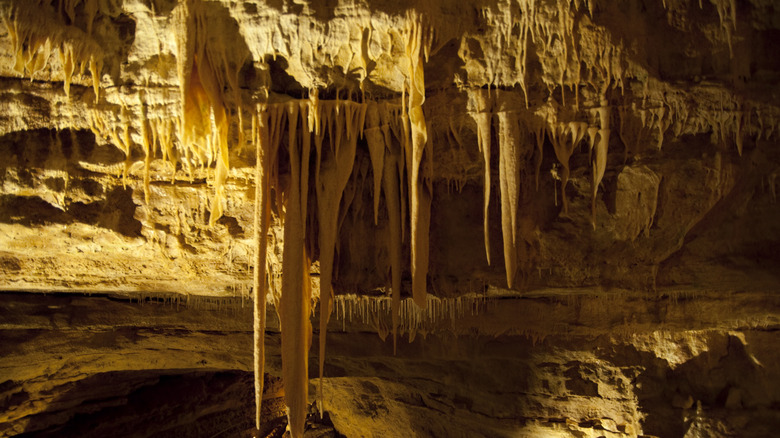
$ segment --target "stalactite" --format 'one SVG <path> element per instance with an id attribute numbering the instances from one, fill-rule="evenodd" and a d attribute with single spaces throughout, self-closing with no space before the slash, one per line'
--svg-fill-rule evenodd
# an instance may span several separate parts
<path id="1" fill-rule="evenodd" d="M 99 4 L 99 0 L 87 0 L 83 2 L 87 13 L 86 30 L 65 23 L 66 17 L 62 17 L 62 11 L 58 14 L 54 5 L 50 0 L 29 0 L 24 2 L 19 2 L 0 12 L 0 16 L 8 31 L 14 51 L 14 70 L 23 75 L 28 74 L 31 79 L 48 66 L 51 54 L 58 53 L 63 71 L 63 87 L 66 95 L 70 97 L 70 85 L 76 72 L 82 75 L 87 65 L 90 70 L 96 103 L 99 98 L 100 76 L 102 70 L 104 51 L 92 37 L 92 24 L 98 11 L 103 12 L 109 7 Z M 76 2 L 71 2 L 65 12 L 72 23 Z"/>
<path id="2" fill-rule="evenodd" d="M 432 189 L 430 180 L 431 175 L 421 168 L 424 152 L 429 148 L 427 128 L 422 107 L 425 100 L 425 91 L 423 67 L 423 55 L 429 50 L 431 43 L 431 35 L 420 22 L 420 18 L 412 16 L 406 30 L 406 55 L 410 64 L 407 74 L 408 106 L 408 113 L 411 141 L 406 143 L 407 171 L 409 176 L 411 240 L 412 292 L 415 302 L 422 307 L 426 306 L 428 260 L 429 254 L 429 230 Z"/>
<path id="3" fill-rule="evenodd" d="M 489 205 L 491 185 L 490 166 L 491 142 L 492 108 L 492 102 L 486 90 L 478 89 L 469 91 L 471 111 L 469 113 L 477 125 L 478 146 L 483 158 L 484 165 L 483 192 L 483 231 L 486 256 L 488 264 L 491 264 L 490 255 L 489 232 Z"/>
<path id="4" fill-rule="evenodd" d="M 384 162 L 383 184 L 389 219 L 389 233 L 388 242 L 391 264 L 391 270 L 392 304 L 391 308 L 392 316 L 393 350 L 395 355 L 397 351 L 397 339 L 400 314 L 401 274 L 402 254 L 402 239 L 401 212 L 400 207 L 402 203 L 399 191 L 399 176 L 397 172 L 397 162 L 402 160 L 398 146 L 387 142 L 388 153 Z"/>
<path id="5" fill-rule="evenodd" d="M 315 139 L 315 146 L 317 153 L 315 175 L 315 185 L 317 198 L 319 229 L 320 277 L 320 325 L 319 348 L 320 410 L 321 416 L 323 411 L 323 379 L 327 326 L 332 309 L 333 296 L 332 281 L 334 254 L 338 231 L 339 208 L 343 192 L 350 178 L 354 164 L 359 128 L 366 105 L 354 104 L 350 103 L 347 107 L 354 106 L 356 111 L 346 111 L 345 107 L 336 113 L 337 123 L 328 130 L 347 131 L 345 136 L 338 135 L 339 143 L 329 143 L 323 148 L 324 128 Z M 335 107 L 339 104 L 330 104 Z"/>
<path id="6" fill-rule="evenodd" d="M 557 171 L 553 176 L 558 176 L 561 181 L 561 195 L 564 215 L 568 213 L 568 204 L 565 192 L 565 188 L 568 181 L 569 173 L 568 161 L 571 154 L 565 143 L 565 128 L 562 124 L 553 123 L 548 126 L 548 136 L 553 146 L 555 154 L 563 169 L 562 175 L 557 175 Z"/>
<path id="7" fill-rule="evenodd" d="M 282 352 L 282 372 L 285 388 L 285 403 L 288 409 L 288 422 L 292 438 L 302 437 L 308 405 L 308 352 L 311 340 L 309 263 L 305 248 L 305 229 L 306 219 L 303 215 L 307 201 L 308 181 L 301 179 L 307 173 L 308 161 L 304 162 L 302 158 L 308 154 L 303 148 L 306 143 L 297 138 L 296 132 L 299 121 L 299 107 L 296 101 L 286 104 L 287 116 L 291 179 L 286 201 L 286 212 L 284 224 L 284 255 L 282 263 L 282 291 L 279 305 Z"/>
<path id="8" fill-rule="evenodd" d="M 226 57 L 225 52 L 229 43 L 209 36 L 207 12 L 199 0 L 191 0 L 178 6 L 175 12 L 176 22 L 177 69 L 182 105 L 180 127 L 180 137 L 186 156 L 194 158 L 199 165 L 210 165 L 212 161 L 216 162 L 214 185 L 214 197 L 211 210 L 210 225 L 215 224 L 222 214 L 225 195 L 224 185 L 229 169 L 229 147 L 228 143 L 230 122 L 224 96 L 226 88 L 237 96 L 237 69 L 241 66 L 231 66 Z M 240 103 L 235 101 L 238 110 L 240 114 Z"/>
<path id="9" fill-rule="evenodd" d="M 169 119 L 158 119 L 149 120 L 151 130 L 153 137 L 153 149 L 155 144 L 160 146 L 161 156 L 163 163 L 169 164 L 172 169 L 171 176 L 171 182 L 175 182 L 176 169 L 178 160 L 178 156 L 173 143 L 174 133 L 173 121 Z"/>
<path id="10" fill-rule="evenodd" d="M 535 117 L 530 124 L 533 130 L 536 148 L 535 159 L 535 187 L 538 192 L 539 189 L 539 179 L 543 158 L 543 150 L 545 135 L 545 127 L 543 122 Z"/>
<path id="11" fill-rule="evenodd" d="M 405 180 L 408 180 L 408 170 L 406 166 L 407 161 L 406 152 L 409 139 L 408 126 L 408 121 L 402 92 L 402 99 L 401 104 L 398 110 L 391 114 L 389 109 L 385 106 L 380 115 L 385 122 L 382 124 L 389 124 L 392 129 L 393 134 L 399 143 L 396 162 L 397 166 L 400 206 L 401 243 L 404 241 L 406 234 L 406 223 L 408 202 L 404 202 L 408 197 L 408 188 Z M 388 140 L 387 145 L 391 144 Z"/>
<path id="12" fill-rule="evenodd" d="M 150 189 L 150 166 L 153 153 L 154 144 L 151 137 L 152 136 L 151 132 L 150 124 L 147 118 L 147 112 L 145 106 L 141 111 L 141 127 L 142 147 L 144 154 L 144 168 L 143 179 L 144 199 L 146 204 L 149 205 Z"/>
<path id="13" fill-rule="evenodd" d="M 373 167 L 374 187 L 374 219 L 376 224 L 378 212 L 380 187 L 384 190 L 389 220 L 389 233 L 387 237 L 387 245 L 389 249 L 391 267 L 392 307 L 391 305 L 392 319 L 393 349 L 395 354 L 397 350 L 397 331 L 398 325 L 401 282 L 402 243 L 401 208 L 401 199 L 399 191 L 398 165 L 403 159 L 397 147 L 391 142 L 389 114 L 386 102 L 381 104 L 370 104 L 367 109 L 365 133 Z"/>
<path id="14" fill-rule="evenodd" d="M 561 112 L 560 114 L 550 113 L 548 116 L 548 136 L 553 146 L 556 156 L 562 167 L 561 177 L 561 196 L 563 207 L 563 214 L 568 215 L 568 201 L 565 191 L 570 175 L 570 167 L 569 160 L 575 148 L 587 131 L 587 124 L 580 122 L 565 122 L 558 120 L 559 116 L 564 116 Z M 567 136 L 571 136 L 571 140 L 567 139 Z"/>
<path id="15" fill-rule="evenodd" d="M 270 143 L 268 129 L 269 115 L 264 104 L 258 106 L 257 110 L 252 119 L 253 134 L 252 138 L 256 148 L 255 182 L 254 235 L 255 246 L 253 280 L 253 300 L 254 366 L 255 405 L 256 409 L 255 416 L 256 428 L 260 429 L 264 375 L 265 351 L 264 347 L 266 320 L 266 277 L 267 269 L 266 259 L 268 243 L 267 235 L 270 224 L 270 191 L 271 183 L 270 178 L 271 162 L 275 160 L 276 151 L 274 145 Z"/>
<path id="16" fill-rule="evenodd" d="M 530 35 L 533 40 L 534 36 L 534 29 L 536 18 L 536 4 L 535 0 L 525 0 L 519 2 L 521 11 L 520 36 L 519 42 L 520 44 L 520 55 L 518 56 L 516 65 L 519 71 L 520 77 L 520 83 L 524 96 L 526 109 L 529 105 L 527 80 L 527 57 L 529 47 L 528 40 Z"/>
<path id="17" fill-rule="evenodd" d="M 720 25 L 728 45 L 730 58 L 734 57 L 732 40 L 733 38 L 733 32 L 736 31 L 736 0 L 709 0 L 716 8 L 719 17 Z"/>
<path id="18" fill-rule="evenodd" d="M 367 105 L 366 114 L 366 126 L 365 130 L 366 140 L 369 151 L 372 166 L 373 180 L 373 201 L 374 223 L 376 226 L 378 219 L 379 207 L 379 203 L 381 191 L 382 173 L 384 168 L 385 138 L 380 122 L 378 106 L 375 102 Z"/>
<path id="19" fill-rule="evenodd" d="M 122 166 L 122 178 L 123 186 L 127 187 L 127 178 L 131 163 L 131 152 L 133 144 L 130 134 L 130 128 L 131 122 L 129 112 L 127 106 L 122 106 L 119 116 L 112 114 L 116 119 L 108 121 L 104 114 L 93 110 L 88 115 L 88 122 L 90 129 L 96 137 L 106 139 L 125 154 L 125 160 Z M 120 132 L 116 129 L 118 124 L 122 125 L 122 131 Z"/>
<path id="20" fill-rule="evenodd" d="M 593 160 L 592 173 L 591 206 L 591 224 L 595 230 L 596 224 L 596 198 L 599 184 L 603 178 L 606 169 L 610 132 L 611 134 L 611 116 L 609 104 L 606 96 L 602 96 L 600 103 L 601 105 L 598 109 L 598 113 L 600 124 L 600 128 L 598 131 L 598 140 L 595 144 L 595 152 Z"/>
<path id="21" fill-rule="evenodd" d="M 502 229 L 503 237 L 504 257 L 508 289 L 514 287 L 514 278 L 517 268 L 517 220 L 520 192 L 520 179 L 519 170 L 521 150 L 520 137 L 517 114 L 501 110 L 497 113 L 499 125 L 499 172 L 501 203 Z"/>

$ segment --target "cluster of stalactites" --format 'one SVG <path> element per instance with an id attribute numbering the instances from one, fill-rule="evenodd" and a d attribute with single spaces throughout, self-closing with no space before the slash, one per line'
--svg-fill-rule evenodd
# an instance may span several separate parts
<path id="1" fill-rule="evenodd" d="M 738 155 L 742 155 L 746 139 L 758 140 L 776 138 L 780 121 L 778 111 L 771 106 L 756 102 L 752 102 L 733 94 L 706 85 L 682 89 L 650 79 L 645 85 L 645 93 L 640 102 L 632 99 L 615 106 L 619 119 L 617 130 L 620 138 L 625 147 L 626 159 L 638 153 L 644 143 L 651 142 L 660 150 L 668 133 L 676 139 L 685 134 L 699 134 L 710 133 L 712 144 L 729 144 L 737 150 Z M 696 95 L 697 99 L 691 99 L 691 95 Z"/>
<path id="2" fill-rule="evenodd" d="M 535 0 L 499 2 L 495 7 L 483 9 L 483 16 L 496 31 L 497 44 L 483 44 L 485 78 L 469 78 L 472 84 L 487 80 L 483 85 L 490 87 L 510 87 L 519 86 L 523 92 L 526 108 L 529 107 L 528 89 L 530 85 L 527 61 L 529 51 L 535 52 L 541 69 L 538 76 L 551 92 L 556 88 L 560 88 L 560 102 L 566 106 L 566 89 L 570 87 L 574 95 L 575 106 L 579 105 L 579 88 L 590 83 L 598 89 L 604 83 L 622 87 L 625 80 L 629 75 L 630 63 L 624 52 L 623 43 L 612 41 L 605 29 L 593 25 L 587 17 L 592 15 L 596 1 L 557 0 L 550 2 Z M 461 57 L 468 50 L 463 45 Z M 509 64 L 513 69 L 501 68 Z"/>
<path id="3" fill-rule="evenodd" d="M 243 143 L 243 122 L 238 75 L 243 62 L 232 62 L 228 59 L 231 41 L 223 39 L 224 33 L 208 32 L 209 17 L 204 2 L 191 0 L 181 3 L 173 12 L 176 27 L 177 67 L 181 100 L 181 112 L 179 125 L 179 138 L 183 145 L 185 163 L 197 162 L 206 166 L 216 162 L 214 185 L 215 192 L 210 221 L 213 225 L 222 215 L 225 196 L 224 187 L 229 168 L 229 144 L 231 121 L 230 112 L 226 100 L 232 98 L 237 117 L 237 136 L 239 144 Z"/>
<path id="4" fill-rule="evenodd" d="M 20 74 L 34 79 L 36 74 L 45 70 L 50 64 L 50 58 L 56 54 L 60 64 L 65 95 L 70 95 L 70 85 L 75 75 L 81 76 L 88 66 L 91 73 L 96 103 L 99 98 L 99 90 L 104 53 L 93 37 L 93 24 L 97 16 L 110 14 L 114 10 L 108 3 L 95 0 L 27 0 L 13 2 L 0 10 L 0 15 L 7 29 L 13 48 L 13 69 Z M 76 26 L 76 11 L 78 7 L 83 8 L 85 20 L 81 28 Z"/>
<path id="5" fill-rule="evenodd" d="M 143 185 L 145 201 L 148 205 L 150 199 L 151 165 L 152 160 L 156 158 L 159 150 L 161 161 L 167 164 L 170 169 L 171 181 L 175 181 L 176 169 L 180 157 L 185 155 L 185 151 L 181 148 L 184 143 L 178 139 L 175 121 L 170 118 L 159 115 L 150 115 L 147 107 L 142 105 L 139 118 L 135 119 L 128 104 L 122 104 L 118 115 L 111 112 L 92 110 L 88 113 L 87 119 L 90 130 L 98 137 L 105 139 L 124 153 L 126 158 L 122 166 L 123 185 L 127 186 L 127 178 L 131 168 L 135 164 L 132 160 L 132 150 L 136 143 L 131 134 L 133 126 L 137 126 L 137 130 L 140 137 L 140 146 L 144 155 L 143 164 Z M 191 166 L 191 161 L 184 161 L 186 165 Z M 192 169 L 188 167 L 191 174 Z"/>
<path id="6" fill-rule="evenodd" d="M 405 215 L 403 211 L 405 190 L 411 195 L 413 180 L 403 180 L 410 172 L 410 153 L 413 149 L 410 109 L 406 100 L 401 103 L 357 103 L 349 101 L 320 101 L 316 92 L 312 92 L 309 99 L 262 105 L 254 116 L 255 138 L 266 136 L 258 150 L 258 157 L 263 156 L 263 169 L 259 174 L 268 175 L 277 195 L 277 211 L 284 214 L 284 250 L 281 295 L 279 301 L 283 338 L 283 360 L 289 392 L 290 422 L 297 431 L 302 427 L 306 396 L 307 357 L 311 335 L 309 322 L 311 295 L 307 238 L 308 207 L 316 205 L 305 200 L 309 193 L 316 193 L 316 199 L 321 276 L 321 358 L 324 358 L 324 340 L 328 318 L 334 306 L 331 282 L 333 252 L 340 221 L 350 202 L 344 195 L 352 174 L 357 139 L 364 135 L 374 173 L 374 219 L 378 217 L 380 190 L 384 192 L 390 223 L 388 240 L 390 248 L 393 278 L 391 309 L 393 333 L 417 329 L 398 328 L 402 315 L 419 316 L 422 306 L 414 306 L 415 312 L 397 300 L 401 282 L 395 278 L 400 271 L 400 245 Z M 584 112 L 573 111 L 552 102 L 529 110 L 517 107 L 511 92 L 470 89 L 470 113 L 477 123 L 479 146 L 485 155 L 486 173 L 486 206 L 489 199 L 490 145 L 494 130 L 499 144 L 502 215 L 508 283 L 512 281 L 516 265 L 510 258 L 516 253 L 518 202 L 521 168 L 533 152 L 527 145 L 536 144 L 537 181 L 544 140 L 547 136 L 563 169 L 561 193 L 565 213 L 567 206 L 565 186 L 569 171 L 568 162 L 575 148 L 583 141 L 588 141 L 593 169 L 593 205 L 600 180 L 604 175 L 612 123 L 612 108 L 604 91 L 597 105 Z M 274 179 L 282 172 L 274 158 L 282 148 L 286 132 L 291 182 L 283 187 Z M 664 113 L 649 111 L 660 123 L 668 127 Z M 354 312 L 345 310 L 348 303 L 335 305 L 341 314 Z M 363 316 L 377 309 L 369 306 L 359 308 Z M 378 330 L 387 335 L 388 327 L 377 322 Z M 311 153 L 315 154 L 315 169 L 310 169 Z M 308 190 L 308 184 L 315 184 L 315 191 Z M 430 309 L 431 299 L 426 296 L 426 304 Z M 438 307 L 446 314 L 450 307 Z M 485 217 L 487 250 L 487 217 Z M 435 303 L 432 313 L 438 313 Z"/>
<path id="7" fill-rule="evenodd" d="M 737 29 L 737 11 L 736 0 L 708 0 L 715 8 L 717 12 L 723 38 L 725 39 L 729 49 L 730 56 L 733 57 L 733 46 L 732 42 L 734 33 Z M 692 0 L 663 0 L 663 5 L 667 10 L 672 11 L 688 7 Z M 698 6 L 700 9 L 704 8 L 704 4 L 702 0 L 698 0 Z M 668 19 L 671 21 L 671 14 Z"/>
<path id="8" fill-rule="evenodd" d="M 524 169 L 530 166 L 531 157 L 534 157 L 536 189 L 538 190 L 545 138 L 549 139 L 562 169 L 558 177 L 561 181 L 562 214 L 568 214 L 568 202 L 565 191 L 570 174 L 569 158 L 583 139 L 588 139 L 593 171 L 592 216 L 595 227 L 595 214 L 596 192 L 605 171 L 610 133 L 611 116 L 610 107 L 605 97 L 601 99 L 600 106 L 593 109 L 594 121 L 580 120 L 578 111 L 557 105 L 552 101 L 537 107 L 526 109 L 521 106 L 516 93 L 501 90 L 479 89 L 469 89 L 469 113 L 477 125 L 478 146 L 483 155 L 484 171 L 484 190 L 483 219 L 485 251 L 490 264 L 489 225 L 488 213 L 491 189 L 491 144 L 496 137 L 498 144 L 499 188 L 505 268 L 508 287 L 513 287 L 518 264 L 517 255 L 521 237 L 518 233 L 518 211 L 521 199 Z"/>
<path id="9" fill-rule="evenodd" d="M 421 308 L 411 299 L 402 299 L 400 305 L 400 325 L 396 328 L 400 334 L 406 334 L 410 343 L 414 341 L 417 334 L 425 335 L 430 333 L 454 328 L 460 319 L 478 315 L 485 312 L 493 302 L 490 298 L 482 295 L 469 294 L 451 298 L 441 298 L 428 294 L 426 298 L 426 308 Z M 393 300 L 386 297 L 375 297 L 346 294 L 337 296 L 334 302 L 334 317 L 342 322 L 342 330 L 347 331 L 347 324 L 361 324 L 373 328 L 383 341 L 390 333 L 391 326 L 388 322 L 388 318 L 393 311 Z"/>
<path id="10" fill-rule="evenodd" d="M 364 138 L 369 151 L 374 177 L 374 219 L 379 216 L 380 197 L 383 192 L 389 223 L 386 242 L 391 255 L 393 330 L 396 334 L 401 310 L 401 253 L 407 210 L 411 241 L 425 246 L 426 258 L 413 257 L 412 275 L 423 275 L 422 284 L 426 281 L 428 228 L 431 188 L 417 189 L 418 196 L 427 196 L 422 207 L 414 206 L 414 184 L 430 184 L 429 166 L 419 164 L 424 161 L 422 153 L 430 148 L 425 132 L 426 126 L 422 115 L 420 97 L 412 94 L 401 102 L 383 102 L 321 101 L 315 89 L 308 99 L 261 104 L 253 115 L 253 137 L 258 146 L 259 184 L 264 186 L 259 197 L 266 204 L 259 207 L 260 224 L 272 204 L 281 217 L 284 229 L 282 256 L 281 290 L 277 299 L 282 330 L 282 353 L 290 420 L 293 430 L 302 430 L 306 409 L 306 365 L 311 333 L 309 322 L 312 285 L 307 281 L 310 263 L 307 248 L 316 243 L 320 264 L 320 372 L 322 372 L 327 326 L 333 306 L 332 276 L 338 233 L 354 193 L 347 197 L 349 183 L 355 178 L 353 169 L 358 140 Z M 280 169 L 278 157 L 283 150 L 287 152 L 289 169 Z M 314 222 L 318 225 L 318 233 L 310 233 L 306 228 Z M 279 173 L 291 175 L 280 185 Z M 268 239 L 261 225 L 259 239 Z M 316 202 L 307 201 L 310 193 L 316 194 Z M 414 212 L 428 218 L 415 219 Z M 268 281 L 260 279 L 260 283 L 264 289 Z M 429 302 L 423 296 L 422 308 Z M 425 127 L 413 128 L 413 122 Z M 269 279 L 275 274 L 268 271 Z M 270 192 L 277 194 L 272 200 Z"/>
<path id="11" fill-rule="evenodd" d="M 625 83 L 631 77 L 644 76 L 644 69 L 625 54 L 633 52 L 623 40 L 613 38 L 606 28 L 593 24 L 594 11 L 608 7 L 606 2 L 599 0 L 510 0 L 481 8 L 481 12 L 490 29 L 496 29 L 489 44 L 482 44 L 482 77 L 469 78 L 469 83 L 490 87 L 509 87 L 520 86 L 524 94 L 525 102 L 528 108 L 528 51 L 535 52 L 541 69 L 538 76 L 551 92 L 556 88 L 560 88 L 560 103 L 565 106 L 567 101 L 566 88 L 571 88 L 576 107 L 579 103 L 579 90 L 584 85 L 590 85 L 600 91 L 606 83 L 624 91 Z M 728 46 L 730 57 L 734 56 L 732 39 L 737 29 L 737 11 L 736 0 L 709 0 L 717 13 L 722 39 Z M 687 10 L 693 0 L 663 0 L 662 6 L 670 11 Z M 472 61 L 468 44 L 469 38 L 464 38 L 461 47 L 461 55 L 466 63 Z M 705 7 L 703 0 L 697 0 L 699 9 Z M 513 63 L 514 69 L 502 68 Z"/>
<path id="12" fill-rule="evenodd" d="M 322 387 L 327 327 L 333 304 L 332 276 L 338 232 L 352 197 L 344 194 L 352 175 L 358 138 L 365 133 L 374 175 L 374 220 L 377 221 L 380 191 L 384 189 L 390 225 L 387 240 L 391 257 L 394 349 L 400 315 L 401 255 L 404 213 L 403 194 L 408 192 L 412 283 L 412 295 L 417 306 L 425 307 L 428 257 L 428 237 L 432 191 L 430 142 L 422 106 L 425 99 L 423 64 L 428 55 L 433 37 L 433 32 L 420 24 L 420 17 L 411 16 L 404 32 L 405 50 L 409 63 L 401 104 L 397 105 L 343 101 L 320 101 L 316 90 L 311 91 L 309 99 L 261 105 L 253 116 L 253 136 L 258 145 L 258 204 L 256 212 L 258 255 L 267 244 L 266 230 L 271 188 L 277 193 L 276 211 L 281 213 L 284 228 L 281 285 L 278 307 L 282 336 L 282 369 L 290 430 L 293 437 L 302 437 L 308 405 L 308 352 L 311 340 L 310 307 L 311 303 L 310 262 L 307 243 L 312 237 L 307 234 L 310 185 L 315 187 L 318 246 L 320 260 L 320 334 L 319 341 L 320 409 L 323 409 Z M 290 179 L 284 187 L 279 185 L 278 155 L 284 131 L 286 135 Z M 261 342 L 256 335 L 256 393 L 258 422 L 262 372 L 261 359 L 257 354 Z M 264 301 L 265 279 L 255 278 L 256 302 Z M 266 267 L 263 253 L 256 260 L 256 270 Z M 256 331 L 262 330 L 262 323 L 257 323 L 260 308 L 256 312 Z M 314 173 L 310 170 L 312 152 L 315 156 Z M 180 78 L 188 75 L 180 70 Z M 188 92 L 182 84 L 183 95 Z"/>

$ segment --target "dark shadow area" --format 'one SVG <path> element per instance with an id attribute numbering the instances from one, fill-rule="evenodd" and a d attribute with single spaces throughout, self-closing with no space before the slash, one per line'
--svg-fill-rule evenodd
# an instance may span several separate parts
<path id="1" fill-rule="evenodd" d="M 780 236 L 780 207 L 765 180 L 780 163 L 780 154 L 775 150 L 761 145 L 738 157 L 731 147 L 725 152 L 707 156 L 707 161 L 718 164 L 697 167 L 691 159 L 681 168 L 694 179 L 704 179 L 708 173 L 714 172 L 725 181 L 725 189 L 718 200 L 686 233 L 680 249 L 661 262 L 658 270 L 659 285 L 688 282 L 692 284 L 713 287 L 734 287 L 738 290 L 744 290 L 774 288 L 777 283 L 777 268 L 780 256 L 776 249 Z M 668 199 L 681 190 L 676 188 L 689 183 L 668 178 L 661 182 L 676 190 L 659 190 L 659 215 L 665 214 L 664 206 L 676 203 L 676 199 Z M 728 275 L 711 275 L 719 268 Z M 738 167 L 738 171 L 731 170 Z"/>
<path id="2" fill-rule="evenodd" d="M 0 137 L 0 183 L 17 189 L 0 195 L 0 222 L 36 226 L 54 223 L 60 224 L 83 223 L 116 231 L 128 237 L 139 237 L 143 225 L 134 217 L 136 206 L 133 201 L 133 189 L 121 187 L 118 179 L 114 181 L 115 185 L 98 180 L 93 172 L 84 169 L 80 163 L 85 162 L 109 167 L 125 160 L 124 154 L 114 146 L 97 146 L 93 132 L 85 130 L 66 130 L 38 129 L 38 130 L 14 132 Z M 56 173 L 52 175 L 51 171 L 64 171 L 67 175 Z M 26 192 L 23 196 L 11 193 Z"/>
<path id="3" fill-rule="evenodd" d="M 286 94 L 295 98 L 303 98 L 305 93 L 302 85 L 292 76 L 287 73 L 287 69 L 289 65 L 285 57 L 277 56 L 273 57 L 267 57 L 266 62 L 268 64 L 271 78 L 271 91 L 280 94 Z"/>
<path id="4" fill-rule="evenodd" d="M 251 374 L 237 371 L 184 371 L 180 374 L 150 371 L 126 371 L 92 375 L 72 384 L 68 390 L 50 404 L 47 411 L 33 416 L 26 431 L 18 437 L 101 437 L 105 436 L 162 437 L 210 437 L 214 436 L 233 437 L 245 437 L 252 425 L 254 397 L 252 391 L 253 386 Z"/>
<path id="5" fill-rule="evenodd" d="M 107 195 L 106 200 L 90 203 L 75 202 L 68 205 L 67 209 L 63 210 L 38 197 L 30 197 L 10 195 L 0 195 L 0 223 L 10 223 L 28 226 L 38 226 L 52 224 L 60 224 L 83 223 L 115 231 L 129 237 L 141 237 L 142 224 L 134 216 L 136 206 L 133 202 L 131 189 L 115 187 Z"/>
<path id="6" fill-rule="evenodd" d="M 125 161 L 124 152 L 113 146 L 98 146 L 94 134 L 88 130 L 65 129 L 61 130 L 47 129 L 37 129 L 33 130 L 12 132 L 0 137 L 0 181 L 9 177 L 6 173 L 13 169 L 19 172 L 29 172 L 35 169 L 58 170 L 64 170 L 73 175 L 84 171 L 78 163 L 81 161 L 108 166 Z M 24 182 L 24 177 L 20 175 L 20 179 Z"/>
<path id="7" fill-rule="evenodd" d="M 754 357 L 741 337 L 736 335 L 714 334 L 706 341 L 709 349 L 681 364 L 674 366 L 651 353 L 635 350 L 627 346 L 613 352 L 609 360 L 619 364 L 632 365 L 641 364 L 643 369 L 634 380 L 640 410 L 644 413 L 643 431 L 646 435 L 670 438 L 681 438 L 691 433 L 695 436 L 707 436 L 706 430 L 718 430 L 718 435 L 761 437 L 773 437 L 780 426 L 780 411 L 773 388 L 775 384 L 765 367 Z"/>
<path id="8" fill-rule="evenodd" d="M 254 387 L 252 373 L 228 370 L 208 371 L 182 370 L 145 370 L 141 371 L 120 371 L 91 375 L 79 381 L 61 386 L 63 393 L 50 403 L 47 410 L 31 416 L 27 429 L 19 437 L 140 437 L 166 438 L 171 437 L 228 437 L 245 438 L 256 436 L 271 438 L 282 438 L 287 425 L 280 380 L 266 375 L 262 423 L 258 435 L 254 428 Z M 307 436 L 326 437 L 339 437 L 327 415 L 322 419 L 312 410 L 307 418 Z"/>

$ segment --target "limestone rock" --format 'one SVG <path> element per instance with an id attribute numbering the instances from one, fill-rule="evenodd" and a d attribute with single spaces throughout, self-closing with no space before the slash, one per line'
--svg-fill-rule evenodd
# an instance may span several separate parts
<path id="1" fill-rule="evenodd" d="M 222 0 L 10 0 L 0 4 L 0 280 L 9 354 L 3 356 L 4 437 L 28 431 L 23 423 L 33 417 L 50 433 L 90 406 L 67 402 L 67 385 L 112 371 L 126 380 L 109 405 L 175 368 L 249 371 L 248 313 L 235 320 L 197 312 L 198 302 L 243 309 L 255 292 L 282 316 L 296 347 L 281 358 L 276 312 L 267 312 L 269 372 L 277 373 L 294 359 L 297 369 L 294 435 L 328 433 L 361 434 L 361 428 L 448 437 L 457 427 L 476 435 L 640 436 L 721 436 L 776 423 L 777 372 L 773 333 L 780 319 L 777 303 L 780 225 L 775 175 L 780 171 L 780 69 L 775 52 L 780 9 L 773 1 L 609 0 L 386 1 Z M 322 355 L 327 418 L 315 421 L 305 398 L 309 343 L 340 327 L 344 331 L 334 347 L 338 365 Z M 425 354 L 422 365 L 408 355 L 396 360 L 379 340 L 365 341 L 362 331 L 393 338 L 394 349 L 445 348 L 450 335 L 464 336 L 469 358 Z M 187 311 L 148 315 L 125 301 L 147 302 L 155 296 L 186 307 Z M 242 378 L 197 374 L 206 381 L 241 392 Z M 309 314 L 323 301 L 321 328 L 311 333 Z M 346 347 L 353 339 L 373 349 L 374 361 Z M 68 367 L 66 358 L 84 353 L 98 358 Z M 413 395 L 415 372 L 428 386 L 420 398 Z M 723 411 L 747 411 L 753 422 L 731 419 Z M 41 292 L 75 294 L 72 302 L 43 296 Z M 35 348 L 56 350 L 62 359 L 44 358 Z M 79 401 L 99 397 L 88 388 L 74 395 Z M 101 320 L 77 323 L 84 310 Z M 529 352 L 552 339 L 539 358 Z M 494 377 L 507 369 L 505 359 L 520 371 Z M 268 435 L 284 426 L 268 423 Z M 10 292 L 32 293 L 21 300 Z M 117 313 L 102 313 L 96 302 Z"/>

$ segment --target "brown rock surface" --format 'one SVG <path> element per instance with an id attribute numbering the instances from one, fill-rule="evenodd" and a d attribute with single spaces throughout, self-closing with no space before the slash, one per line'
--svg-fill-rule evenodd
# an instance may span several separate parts
<path id="1" fill-rule="evenodd" d="M 252 425 L 252 277 L 254 254 L 256 144 L 268 155 L 269 192 L 267 369 L 265 434 L 279 436 L 284 426 L 280 329 L 275 310 L 287 288 L 281 277 L 286 235 L 301 240 L 293 263 L 312 273 L 312 310 L 319 305 L 319 278 L 332 278 L 335 297 L 325 358 L 324 419 L 307 411 L 306 436 L 481 436 L 770 436 L 780 423 L 780 359 L 776 355 L 780 281 L 780 212 L 775 179 L 780 168 L 780 64 L 774 50 L 780 34 L 780 8 L 773 1 L 605 0 L 386 1 L 12 0 L 0 4 L 0 421 L 0 435 L 250 436 Z M 321 270 L 322 243 L 335 242 L 332 274 Z M 331 166 L 351 145 L 356 151 L 348 166 Z M 397 320 L 398 354 L 390 338 Z M 302 218 L 291 232 L 290 211 Z M 156 415 L 137 421 L 144 406 Z M 309 378 L 317 376 L 312 348 Z M 400 278 L 400 291 L 391 291 L 393 277 Z M 316 346 L 319 319 L 312 315 Z"/>

